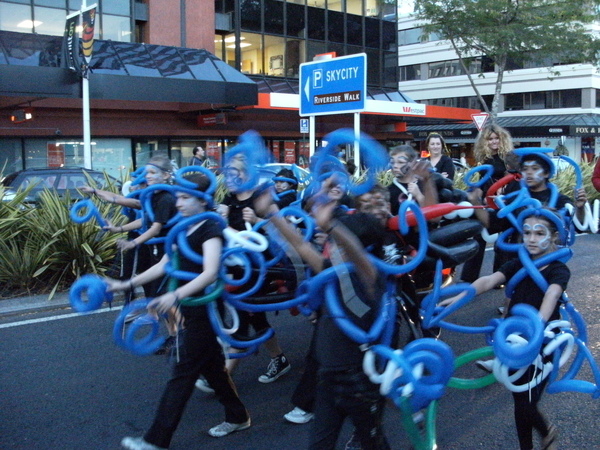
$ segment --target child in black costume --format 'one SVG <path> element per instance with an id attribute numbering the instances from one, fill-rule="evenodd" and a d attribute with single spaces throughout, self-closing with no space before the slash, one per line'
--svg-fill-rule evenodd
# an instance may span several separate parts
<path id="1" fill-rule="evenodd" d="M 539 316 L 544 323 L 559 319 L 559 300 L 567 286 L 570 276 L 569 268 L 561 261 L 554 261 L 540 268 L 541 274 L 548 284 L 548 288 L 543 292 L 529 274 L 517 284 L 505 310 L 505 316 L 510 316 L 513 305 L 522 303 L 531 305 L 539 311 Z M 532 432 L 534 428 L 542 436 L 542 449 L 554 449 L 557 432 L 556 427 L 549 424 L 537 407 L 548 381 L 547 378 L 534 387 L 524 392 L 513 392 L 515 424 L 521 450 L 533 449 Z M 544 215 L 534 212 L 525 219 L 523 225 L 523 243 L 532 259 L 535 260 L 556 250 L 556 246 L 559 234 L 555 223 Z M 524 266 L 518 258 L 504 264 L 497 272 L 480 278 L 471 284 L 478 295 L 488 291 L 499 284 L 503 284 L 509 280 Z M 534 368 L 530 367 L 524 375 L 514 383 L 523 384 L 534 377 Z M 462 298 L 462 294 L 442 301 L 439 305 L 449 305 Z"/>
<path id="2" fill-rule="evenodd" d="M 143 437 L 125 437 L 121 443 L 124 448 L 132 450 L 153 450 L 167 448 L 182 416 L 186 404 L 193 392 L 196 380 L 201 373 L 209 382 L 225 409 L 225 421 L 209 430 L 209 434 L 214 437 L 221 437 L 231 433 L 249 428 L 251 424 L 249 414 L 238 396 L 234 385 L 225 368 L 225 360 L 222 349 L 210 323 L 205 305 L 197 306 L 183 306 L 179 308 L 184 320 L 184 330 L 179 358 L 174 367 L 172 375 L 165 388 L 153 424 Z M 221 227 L 216 221 L 209 219 L 190 226 L 187 232 L 188 241 L 194 252 L 204 257 L 202 266 L 180 255 L 180 270 L 198 273 L 197 277 L 174 290 L 158 297 L 151 301 L 148 308 L 162 314 L 177 308 L 179 299 L 204 295 L 206 288 L 215 281 L 218 275 L 223 240 Z M 128 290 L 164 275 L 169 256 L 165 254 L 161 261 L 144 272 L 127 281 L 107 280 L 111 291 Z M 182 216 L 189 217 L 204 212 L 207 202 L 202 198 L 196 197 L 188 192 L 178 192 L 176 204 Z M 199 191 L 204 192 L 209 186 L 209 179 L 203 174 L 194 173 L 188 174 L 187 179 L 197 184 Z"/>

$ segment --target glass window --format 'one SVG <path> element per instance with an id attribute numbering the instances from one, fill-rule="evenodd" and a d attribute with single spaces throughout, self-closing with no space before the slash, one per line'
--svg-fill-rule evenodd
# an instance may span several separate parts
<path id="1" fill-rule="evenodd" d="M 362 17 L 354 15 L 346 14 L 347 22 L 347 37 L 348 35 L 347 44 L 352 45 L 362 46 L 363 40 L 363 26 Z"/>
<path id="2" fill-rule="evenodd" d="M 367 59 L 367 83 L 371 85 L 380 86 L 381 84 L 381 76 L 380 53 L 378 50 L 370 49 L 366 49 Z M 358 50 L 351 53 L 361 53 L 360 49 L 357 49 Z"/>
<path id="3" fill-rule="evenodd" d="M 241 29 L 251 31 L 261 31 L 261 2 L 254 0 L 240 0 Z"/>
<path id="4" fill-rule="evenodd" d="M 131 19 L 128 17 L 117 16 L 106 14 L 101 14 L 102 30 L 101 39 L 106 40 L 110 40 L 124 42 L 132 42 L 132 36 Z"/>
<path id="5" fill-rule="evenodd" d="M 545 93 L 543 92 L 532 92 L 530 95 L 529 105 L 528 106 L 527 104 L 525 109 L 543 109 L 546 107 L 545 100 Z"/>
<path id="6" fill-rule="evenodd" d="M 161 154 L 165 155 L 168 154 L 169 145 L 167 139 L 141 139 L 139 140 L 133 140 L 133 144 L 135 155 L 135 169 L 145 165 L 151 157 L 157 154 Z"/>
<path id="7" fill-rule="evenodd" d="M 303 42 L 305 41 L 288 39 L 286 42 L 285 63 L 285 76 L 290 77 L 299 77 L 299 65 L 306 60 L 302 57 L 304 54 Z"/>
<path id="8" fill-rule="evenodd" d="M 317 54 L 322 54 L 327 52 L 327 45 L 323 42 L 311 41 L 307 41 L 307 50 L 306 61 L 312 61 Z"/>
<path id="9" fill-rule="evenodd" d="M 65 9 L 66 7 L 66 1 L 64 0 L 33 0 L 34 5 L 39 5 Z"/>
<path id="10" fill-rule="evenodd" d="M 520 110 L 524 109 L 523 106 L 523 93 L 517 93 L 515 94 L 509 94 L 505 95 L 505 109 L 509 111 L 512 110 Z"/>
<path id="11" fill-rule="evenodd" d="M 348 14 L 352 14 L 360 16 L 363 16 L 363 1 L 361 0 L 347 0 L 346 3 L 346 11 Z M 374 2 L 370 1 L 372 2 L 368 2 L 368 4 Z"/>
<path id="12" fill-rule="evenodd" d="M 21 151 L 21 139 L 0 139 L 0 168 L 4 169 L 2 173 L 0 173 L 0 177 L 24 169 Z"/>
<path id="13" fill-rule="evenodd" d="M 344 14 L 339 12 L 329 11 L 328 14 L 328 40 L 334 42 L 340 43 L 344 43 Z"/>
<path id="14" fill-rule="evenodd" d="M 365 28 L 365 47 L 375 48 L 380 49 L 380 22 L 378 19 L 368 18 L 364 18 Z"/>
<path id="15" fill-rule="evenodd" d="M 265 19 L 264 30 L 265 33 L 273 34 L 284 35 L 284 25 L 283 21 L 284 17 L 284 3 L 280 1 L 276 0 L 264 0 L 264 15 Z"/>
<path id="16" fill-rule="evenodd" d="M 396 52 L 383 52 L 383 62 L 384 66 L 383 71 L 383 85 L 387 87 L 397 88 L 398 78 L 397 72 L 398 64 L 398 56 Z M 419 71 L 414 75 L 419 77 L 414 79 L 420 79 L 420 65 L 418 65 Z"/>
<path id="17" fill-rule="evenodd" d="M 420 63 L 415 65 L 401 66 L 400 65 L 399 70 L 400 81 L 404 81 L 417 80 L 421 79 L 421 67 Z"/>
<path id="18" fill-rule="evenodd" d="M 264 58 L 267 65 L 265 74 L 273 76 L 285 76 L 285 71 L 284 57 L 285 51 L 285 41 L 283 37 L 272 36 L 264 35 Z"/>
<path id="19" fill-rule="evenodd" d="M 582 97 L 580 89 L 570 89 L 568 90 L 564 90 L 560 91 L 561 95 L 560 108 L 578 107 L 582 107 Z"/>
<path id="20" fill-rule="evenodd" d="M 266 73 L 265 63 L 264 59 L 262 38 L 260 34 L 242 33 L 241 38 L 241 72 L 248 74 L 262 74 Z M 231 50 L 235 49 L 235 43 L 231 44 L 227 44 L 226 47 Z M 231 59 L 235 59 L 234 54 Z M 229 51 L 228 53 L 228 61 L 229 59 Z M 265 42 L 267 38 L 265 35 Z M 268 59 L 266 64 L 268 65 Z"/>
<path id="21" fill-rule="evenodd" d="M 398 44 L 400 46 L 413 44 L 421 42 L 422 28 L 412 28 L 410 29 L 400 30 L 398 33 Z"/>
<path id="22" fill-rule="evenodd" d="M 11 3 L 0 2 L 0 30 L 11 31 L 16 31 L 20 33 L 33 33 L 33 24 L 31 21 L 31 8 L 27 5 L 18 5 Z"/>
<path id="23" fill-rule="evenodd" d="M 65 10 L 41 7 L 34 7 L 34 32 L 38 34 L 43 34 L 57 36 L 62 36 L 64 33 L 66 12 Z"/>
<path id="24" fill-rule="evenodd" d="M 291 4 L 296 4 L 305 5 L 305 0 L 287 0 L 288 5 Z"/>
<path id="25" fill-rule="evenodd" d="M 334 11 L 343 12 L 344 10 L 344 0 L 327 0 L 327 9 L 330 11 Z"/>
<path id="26" fill-rule="evenodd" d="M 381 23 L 382 29 L 382 49 L 397 52 L 397 22 L 382 21 Z"/>
<path id="27" fill-rule="evenodd" d="M 325 12 L 324 10 L 312 7 L 308 7 L 308 39 L 325 40 Z"/>
<path id="28" fill-rule="evenodd" d="M 299 37 L 301 38 L 305 37 L 306 30 L 305 17 L 305 6 L 292 3 L 287 3 L 286 6 L 287 26 L 287 30 L 286 34 L 289 36 Z"/>
<path id="29" fill-rule="evenodd" d="M 132 146 L 131 139 L 94 139 L 95 144 L 92 148 L 92 157 L 93 169 L 106 172 L 115 178 L 122 180 L 126 179 L 133 167 L 131 154 Z"/>
<path id="30" fill-rule="evenodd" d="M 112 0 L 108 1 L 104 0 L 102 3 L 102 12 L 105 13 L 120 15 L 127 16 L 131 16 L 130 4 L 130 0 Z"/>

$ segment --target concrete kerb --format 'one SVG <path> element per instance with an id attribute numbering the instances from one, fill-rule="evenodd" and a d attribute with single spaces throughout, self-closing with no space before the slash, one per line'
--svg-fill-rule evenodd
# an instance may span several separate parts
<path id="1" fill-rule="evenodd" d="M 52 299 L 49 299 L 49 294 L 18 297 L 6 299 L 0 299 L 0 317 L 36 312 L 49 311 L 70 308 L 69 295 L 69 291 L 56 293 Z M 114 306 L 122 304 L 124 299 L 123 293 L 116 293 L 112 305 Z"/>

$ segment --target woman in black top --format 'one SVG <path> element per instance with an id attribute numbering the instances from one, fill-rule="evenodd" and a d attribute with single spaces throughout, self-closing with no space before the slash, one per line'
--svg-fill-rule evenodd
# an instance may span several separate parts
<path id="1" fill-rule="evenodd" d="M 435 171 L 439 173 L 443 176 L 453 181 L 454 179 L 455 171 L 454 164 L 451 158 L 446 154 L 447 150 L 443 137 L 437 133 L 430 133 L 425 142 L 425 146 L 430 156 L 427 158 L 430 162 Z"/>

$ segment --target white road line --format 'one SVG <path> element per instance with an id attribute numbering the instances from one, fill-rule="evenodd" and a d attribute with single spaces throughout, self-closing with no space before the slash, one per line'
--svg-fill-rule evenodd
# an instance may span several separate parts
<path id="1" fill-rule="evenodd" d="M 57 315 L 43 318 L 33 319 L 10 323 L 4 324 L 0 324 L 0 329 L 13 327 L 32 324 L 64 319 L 86 315 L 103 313 L 112 311 L 121 310 L 124 306 L 116 306 L 111 308 L 105 308 L 91 312 L 87 313 L 74 313 L 61 315 Z"/>

